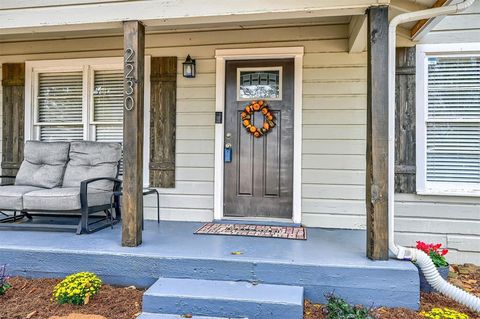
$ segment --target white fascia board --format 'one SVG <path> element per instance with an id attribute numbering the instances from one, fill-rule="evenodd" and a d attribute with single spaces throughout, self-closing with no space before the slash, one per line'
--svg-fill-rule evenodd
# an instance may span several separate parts
<path id="1" fill-rule="evenodd" d="M 109 3 L 83 4 L 21 9 L 0 9 L 0 33 L 7 34 L 21 33 L 116 28 L 121 26 L 122 21 L 135 20 L 141 20 L 147 27 L 154 26 L 169 26 L 208 23 L 216 23 L 269 20 L 331 16 L 360 15 L 369 7 L 388 4 L 389 0 L 298 0 L 294 1 L 288 0 L 267 1 L 261 2 L 254 0 L 235 1 L 211 0 L 207 3 L 196 0 L 140 0 L 138 1 L 126 1 Z"/>

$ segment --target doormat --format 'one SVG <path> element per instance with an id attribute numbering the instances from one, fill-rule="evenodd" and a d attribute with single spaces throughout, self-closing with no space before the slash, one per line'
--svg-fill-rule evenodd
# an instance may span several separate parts
<path id="1" fill-rule="evenodd" d="M 260 237 L 277 238 L 299 240 L 306 240 L 306 230 L 304 227 L 288 226 L 278 226 L 258 225 L 236 224 L 207 223 L 195 232 L 195 234 L 216 235 L 239 236 Z"/>

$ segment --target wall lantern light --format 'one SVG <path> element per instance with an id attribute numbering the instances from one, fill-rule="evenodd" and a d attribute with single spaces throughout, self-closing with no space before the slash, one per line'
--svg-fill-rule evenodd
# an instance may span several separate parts
<path id="1" fill-rule="evenodd" d="M 186 78 L 194 78 L 196 74 L 196 66 L 195 61 L 193 58 L 192 60 L 189 54 L 183 64 L 183 76 Z"/>

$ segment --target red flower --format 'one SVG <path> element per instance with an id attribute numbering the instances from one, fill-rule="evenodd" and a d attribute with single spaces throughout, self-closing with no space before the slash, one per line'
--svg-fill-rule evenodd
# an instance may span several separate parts
<path id="1" fill-rule="evenodd" d="M 421 241 L 417 241 L 417 243 L 416 248 L 423 251 L 427 254 L 433 253 L 440 256 L 444 256 L 448 253 L 448 249 L 440 249 L 442 245 L 440 244 L 427 244 Z"/>
<path id="2" fill-rule="evenodd" d="M 448 265 L 448 264 L 444 256 L 448 253 L 448 249 L 441 249 L 442 244 L 427 244 L 421 241 L 417 241 L 417 243 L 416 248 L 424 252 L 432 258 L 432 260 L 437 267 L 442 267 Z"/>

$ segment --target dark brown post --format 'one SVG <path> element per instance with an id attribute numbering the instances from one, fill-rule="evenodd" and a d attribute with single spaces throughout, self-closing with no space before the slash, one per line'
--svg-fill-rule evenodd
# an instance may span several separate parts
<path id="1" fill-rule="evenodd" d="M 128 21 L 124 23 L 124 113 L 123 136 L 123 153 L 124 165 L 123 188 L 123 203 L 122 245 L 132 247 L 140 245 L 142 240 L 143 198 L 142 192 L 143 186 L 143 153 L 144 131 L 144 55 L 145 32 L 143 24 L 138 21 Z"/>
<path id="2" fill-rule="evenodd" d="M 368 84 L 367 91 L 367 141 L 366 164 L 366 202 L 367 224 L 367 257 L 376 260 L 388 260 L 388 138 L 388 10 L 388 6 L 370 7 L 368 13 L 368 75 L 367 80 Z"/>

